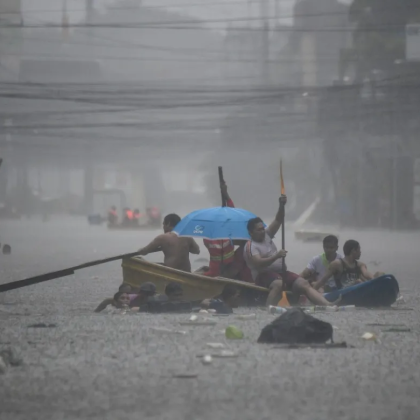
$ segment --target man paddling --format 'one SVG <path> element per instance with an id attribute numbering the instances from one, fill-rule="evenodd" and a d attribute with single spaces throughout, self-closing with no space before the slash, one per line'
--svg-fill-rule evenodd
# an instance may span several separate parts
<path id="1" fill-rule="evenodd" d="M 314 283 L 313 287 L 318 290 L 325 286 L 332 277 L 334 281 L 333 289 L 339 289 L 348 287 L 375 278 L 383 273 L 377 273 L 373 275 L 368 271 L 365 263 L 359 261 L 361 254 L 361 248 L 359 243 L 354 240 L 347 240 L 343 247 L 344 257 L 331 262 L 323 277 Z"/>
<path id="2" fill-rule="evenodd" d="M 170 214 L 164 217 L 163 226 L 164 234 L 157 236 L 153 241 L 143 248 L 139 250 L 139 255 L 147 255 L 154 252 L 161 251 L 164 253 L 164 265 L 168 267 L 188 272 L 191 272 L 191 264 L 189 258 L 189 253 L 196 254 L 200 254 L 200 248 L 193 238 L 180 237 L 172 231 L 181 220 L 181 218 L 176 214 Z"/>
<path id="3" fill-rule="evenodd" d="M 286 196 L 281 196 L 279 200 L 280 205 L 274 220 L 266 229 L 262 220 L 258 217 L 249 220 L 248 225 L 248 231 L 252 240 L 247 242 L 244 251 L 244 257 L 256 284 L 269 289 L 266 305 L 277 305 L 282 295 L 283 289 L 291 290 L 298 295 L 303 294 L 312 302 L 317 305 L 328 306 L 334 305 L 325 299 L 319 292 L 311 287 L 308 281 L 289 271 L 283 265 L 282 258 L 287 256 L 287 250 L 282 250 L 278 251 L 276 246 L 272 240 L 277 233 L 284 221 L 284 207 L 287 201 Z"/>

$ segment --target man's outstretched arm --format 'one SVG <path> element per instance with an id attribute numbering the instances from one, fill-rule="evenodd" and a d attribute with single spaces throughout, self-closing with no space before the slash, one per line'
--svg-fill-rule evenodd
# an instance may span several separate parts
<path id="1" fill-rule="evenodd" d="M 284 206 L 286 205 L 287 201 L 287 197 L 283 194 L 279 199 L 279 207 L 274 221 L 268 226 L 267 231 L 267 232 L 271 238 L 274 238 L 281 226 L 284 221 Z"/>
<path id="2" fill-rule="evenodd" d="M 160 251 L 162 246 L 162 236 L 164 235 L 159 235 L 151 242 L 146 246 L 145 247 L 140 249 L 139 252 L 140 255 L 146 255 L 151 253 Z"/>
<path id="3" fill-rule="evenodd" d="M 226 203 L 227 207 L 229 207 L 234 208 L 235 206 L 231 198 L 228 193 L 227 189 L 227 185 L 226 182 L 223 181 L 220 186 L 223 197 L 226 199 Z"/>
<path id="4" fill-rule="evenodd" d="M 325 286 L 325 285 L 331 277 L 335 276 L 336 275 L 340 272 L 341 265 L 339 261 L 333 261 L 329 266 L 326 271 L 325 275 L 319 280 L 314 283 L 313 283 L 312 287 L 317 290 Z"/>

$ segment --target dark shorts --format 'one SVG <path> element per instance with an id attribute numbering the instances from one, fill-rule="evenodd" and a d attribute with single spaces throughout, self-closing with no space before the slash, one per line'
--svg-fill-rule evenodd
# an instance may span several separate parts
<path id="1" fill-rule="evenodd" d="M 298 274 L 288 271 L 286 271 L 284 280 L 282 275 L 278 273 L 274 272 L 264 272 L 259 274 L 256 280 L 255 284 L 259 286 L 268 288 L 274 280 L 280 279 L 284 281 L 285 288 L 288 290 L 291 290 L 294 282 L 299 276 Z"/>

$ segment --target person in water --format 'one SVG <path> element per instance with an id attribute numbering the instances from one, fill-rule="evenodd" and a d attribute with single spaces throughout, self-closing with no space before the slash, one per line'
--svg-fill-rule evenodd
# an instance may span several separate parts
<path id="1" fill-rule="evenodd" d="M 101 302 L 95 310 L 94 312 L 100 312 L 110 305 L 114 305 L 115 296 L 117 295 L 114 295 L 114 297 L 105 299 L 105 300 Z M 130 299 L 131 287 L 128 285 L 123 283 L 119 288 L 118 293 L 122 293 L 127 294 Z"/>
<path id="2" fill-rule="evenodd" d="M 283 289 L 290 290 L 299 295 L 304 294 L 314 305 L 331 306 L 337 302 L 332 303 L 326 300 L 317 290 L 313 289 L 307 280 L 294 273 L 288 271 L 282 260 L 287 254 L 286 250 L 278 250 L 273 240 L 284 221 L 284 207 L 287 201 L 286 196 L 282 195 L 279 199 L 279 208 L 273 222 L 266 229 L 261 218 L 258 217 L 248 220 L 248 230 L 251 240 L 247 242 L 244 251 L 244 258 L 251 271 L 254 282 L 258 285 L 269 289 L 269 293 L 266 302 L 267 306 L 272 305 L 277 305 L 281 298 Z"/>
<path id="3" fill-rule="evenodd" d="M 233 309 L 239 307 L 239 301 L 240 293 L 237 288 L 231 285 L 226 285 L 223 290 L 220 296 L 212 299 L 207 299 L 202 302 L 201 306 L 206 309 L 214 309 L 218 313 L 225 314 L 229 314 L 233 312 L 232 308 Z"/>
<path id="4" fill-rule="evenodd" d="M 183 291 L 182 287 L 178 283 L 172 282 L 168 284 L 167 284 L 165 288 L 165 294 L 167 298 L 167 300 L 171 302 L 176 301 L 181 301 L 183 298 Z"/>
<path id="5" fill-rule="evenodd" d="M 331 262 L 332 262 L 338 259 L 342 259 L 344 257 L 338 252 L 338 238 L 333 235 L 328 235 L 323 240 L 323 247 L 324 253 L 313 257 L 306 267 L 300 275 L 304 279 L 308 280 L 311 284 L 323 278 Z M 336 287 L 335 282 L 332 276 L 325 285 L 324 290 L 327 292 Z M 323 289 L 319 289 L 321 293 Z"/>
<path id="6" fill-rule="evenodd" d="M 331 278 L 334 278 L 334 283 L 330 290 L 345 288 L 374 278 L 381 273 L 378 273 L 374 276 L 368 271 L 365 263 L 359 261 L 361 254 L 361 248 L 359 243 L 354 240 L 347 240 L 343 246 L 344 258 L 340 258 L 330 263 L 330 264 L 322 277 L 313 284 L 314 289 L 320 289 L 327 285 Z"/>
<path id="7" fill-rule="evenodd" d="M 168 267 L 188 272 L 191 272 L 191 265 L 189 257 L 190 253 L 198 255 L 200 252 L 200 248 L 193 238 L 179 237 L 176 233 L 172 232 L 176 225 L 180 222 L 181 218 L 176 214 L 170 214 L 164 217 L 163 226 L 164 234 L 157 236 L 150 244 L 139 250 L 139 255 L 147 255 L 154 252 L 161 251 L 164 253 L 164 265 Z"/>
<path id="8" fill-rule="evenodd" d="M 118 309 L 129 309 L 130 301 L 130 299 L 129 294 L 123 291 L 118 291 L 114 296 L 112 299 L 107 299 L 102 302 L 95 311 L 96 312 L 101 312 L 105 309 L 110 305 L 115 308 Z"/>
<path id="9" fill-rule="evenodd" d="M 136 310 L 142 305 L 146 303 L 151 299 L 157 298 L 156 291 L 156 287 L 154 283 L 150 282 L 146 282 L 141 285 L 137 294 L 130 294 L 130 307 Z"/>

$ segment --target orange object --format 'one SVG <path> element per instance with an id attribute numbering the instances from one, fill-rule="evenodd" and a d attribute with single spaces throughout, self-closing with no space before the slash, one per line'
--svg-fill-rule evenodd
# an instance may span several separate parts
<path id="1" fill-rule="evenodd" d="M 281 195 L 285 195 L 285 189 L 283 177 L 282 168 L 282 160 L 280 160 L 280 175 L 281 191 Z"/>
<path id="2" fill-rule="evenodd" d="M 286 292 L 282 292 L 282 297 L 278 304 L 278 306 L 283 307 L 289 307 L 291 306 L 288 300 Z"/>

